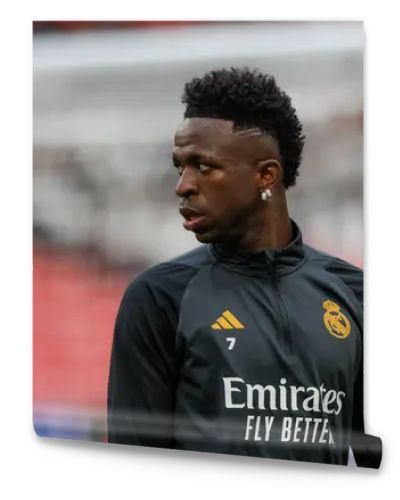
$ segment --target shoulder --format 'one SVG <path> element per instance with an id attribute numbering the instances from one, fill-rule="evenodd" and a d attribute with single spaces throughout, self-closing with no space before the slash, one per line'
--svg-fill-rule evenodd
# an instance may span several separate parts
<path id="1" fill-rule="evenodd" d="M 314 248 L 308 245 L 304 245 L 306 256 L 308 261 L 315 266 L 324 268 L 328 271 L 341 276 L 345 280 L 358 280 L 363 278 L 363 270 L 360 268 L 344 260 L 327 253 Z"/>
<path id="2" fill-rule="evenodd" d="M 155 265 L 145 270 L 136 276 L 129 284 L 125 292 L 124 297 L 129 300 L 135 299 L 139 296 L 151 296 L 155 299 L 160 296 L 175 298 L 179 298 L 190 281 L 202 267 L 210 262 L 211 258 L 206 246 L 201 246 L 167 261 Z"/>
<path id="3" fill-rule="evenodd" d="M 336 276 L 347 286 L 353 291 L 359 301 L 362 302 L 363 296 L 363 270 L 360 268 L 342 259 L 316 249 L 308 245 L 305 245 L 306 258 L 310 265 L 320 268 Z"/>

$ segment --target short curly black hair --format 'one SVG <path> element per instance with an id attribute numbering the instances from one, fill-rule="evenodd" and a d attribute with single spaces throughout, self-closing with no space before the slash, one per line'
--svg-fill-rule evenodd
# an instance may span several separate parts
<path id="1" fill-rule="evenodd" d="M 274 76 L 268 74 L 264 74 L 257 68 L 252 70 L 247 67 L 232 67 L 210 71 L 200 78 L 197 77 L 185 84 L 181 102 L 187 105 L 184 114 L 184 118 L 203 117 L 233 120 L 235 130 L 256 127 L 275 138 L 278 143 L 284 171 L 283 184 L 287 188 L 295 184 L 305 139 L 302 126 L 291 103 L 291 98 L 277 86 Z"/>

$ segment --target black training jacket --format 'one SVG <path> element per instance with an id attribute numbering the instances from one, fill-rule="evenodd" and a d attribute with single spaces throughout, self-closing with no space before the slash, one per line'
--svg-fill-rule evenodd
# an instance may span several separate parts
<path id="1" fill-rule="evenodd" d="M 282 250 L 251 253 L 229 250 L 221 244 L 205 245 L 167 262 L 155 266 L 142 273 L 127 287 L 116 320 L 108 387 L 108 438 L 110 442 L 347 465 L 350 446 L 358 466 L 379 467 L 381 456 L 381 440 L 364 433 L 363 410 L 363 286 L 361 270 L 343 261 L 303 244 L 300 230 L 293 222 L 294 240 Z"/>

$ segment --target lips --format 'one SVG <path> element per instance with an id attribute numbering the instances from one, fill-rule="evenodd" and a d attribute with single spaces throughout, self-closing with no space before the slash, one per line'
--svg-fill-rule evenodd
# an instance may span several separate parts
<path id="1" fill-rule="evenodd" d="M 195 209 L 187 207 L 181 207 L 179 210 L 180 214 L 184 217 L 185 221 L 183 223 L 183 227 L 187 230 L 196 232 L 196 231 L 200 230 L 206 217 L 202 213 Z"/>

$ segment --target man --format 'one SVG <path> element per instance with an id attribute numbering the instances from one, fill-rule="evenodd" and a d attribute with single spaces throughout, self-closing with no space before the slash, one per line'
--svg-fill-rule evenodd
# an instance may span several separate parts
<path id="1" fill-rule="evenodd" d="M 341 464 L 348 464 L 350 447 L 359 466 L 379 467 L 381 440 L 364 434 L 363 414 L 362 307 L 362 270 L 303 244 L 300 229 L 289 217 L 285 191 L 295 184 L 304 142 L 302 127 L 288 97 L 277 85 L 273 77 L 243 67 L 213 71 L 186 84 L 182 101 L 186 104 L 184 120 L 176 132 L 172 159 L 179 176 L 176 190 L 185 229 L 193 232 L 202 246 L 177 258 L 148 269 L 132 282 L 125 293 L 116 322 L 109 381 L 108 406 L 108 435 L 111 442 Z"/>

